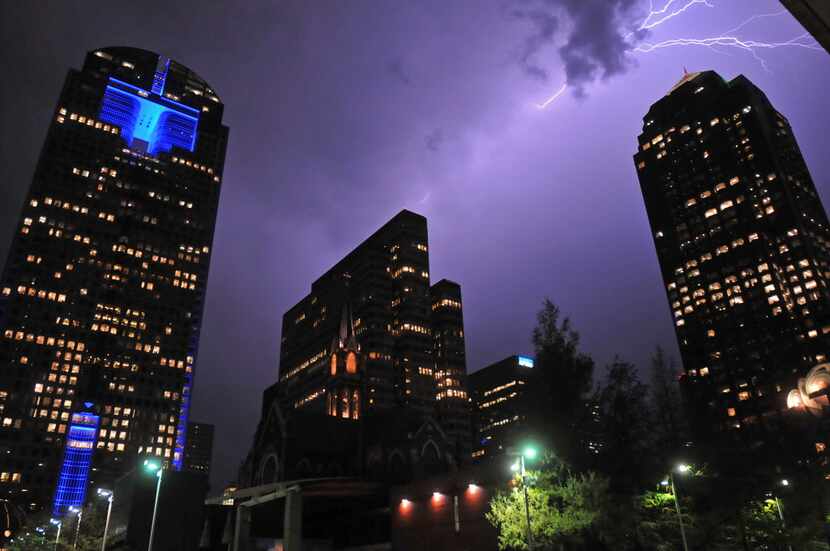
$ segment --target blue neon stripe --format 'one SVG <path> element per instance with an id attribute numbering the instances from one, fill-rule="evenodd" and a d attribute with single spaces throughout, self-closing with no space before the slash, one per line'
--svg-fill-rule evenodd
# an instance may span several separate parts
<path id="1" fill-rule="evenodd" d="M 92 457 L 97 439 L 97 434 L 99 423 L 99 416 L 88 413 L 74 414 L 67 435 L 64 456 L 53 502 L 53 517 L 59 517 L 66 513 L 69 507 L 83 507 Z M 81 448 L 76 444 L 82 444 L 87 446 Z"/>
<path id="2" fill-rule="evenodd" d="M 159 95 L 158 99 L 162 102 L 171 104 L 177 108 L 193 112 L 197 117 L 200 112 L 199 110 L 166 97 Z M 147 91 L 139 87 L 113 77 L 110 77 L 109 82 L 117 84 L 137 93 L 141 92 L 144 93 L 148 93 Z"/>

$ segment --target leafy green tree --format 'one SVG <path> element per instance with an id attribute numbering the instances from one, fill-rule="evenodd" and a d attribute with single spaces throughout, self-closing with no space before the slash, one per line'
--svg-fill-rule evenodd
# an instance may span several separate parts
<path id="1" fill-rule="evenodd" d="M 653 551 L 676 551 L 682 544 L 674 496 L 670 493 L 664 492 L 648 491 L 636 500 L 637 532 L 637 539 L 641 548 Z M 689 499 L 681 500 L 682 510 L 687 512 L 691 510 L 691 504 Z M 684 512 L 684 522 L 689 528 L 693 528 L 694 523 L 689 514 Z"/>
<path id="2" fill-rule="evenodd" d="M 29 518 L 25 526 L 20 529 L 9 546 L 9 551 L 68 551 L 73 550 L 73 544 L 77 533 L 77 551 L 99 551 L 105 522 L 106 505 L 94 504 L 84 508 L 79 533 L 77 529 L 77 517 L 73 515 L 65 517 L 57 547 L 55 543 L 57 528 L 49 523 L 49 517 L 45 515 L 37 515 Z M 45 533 L 40 533 L 37 529 L 44 529 Z"/>
<path id="3" fill-rule="evenodd" d="M 569 318 L 561 319 L 560 309 L 546 298 L 537 316 L 537 325 L 533 331 L 532 339 L 535 351 L 536 361 L 529 390 L 531 398 L 538 407 L 534 407 L 531 413 L 530 423 L 537 439 L 542 440 L 548 449 L 555 450 L 557 455 L 573 463 L 579 454 L 580 431 L 577 425 L 580 420 L 585 419 L 586 399 L 591 391 L 594 363 L 591 357 L 579 351 L 579 334 L 572 327 Z"/>
<path id="4" fill-rule="evenodd" d="M 533 549 L 580 549 L 588 542 L 596 539 L 593 532 L 600 523 L 609 501 L 608 480 L 594 473 L 573 474 L 562 466 L 535 471 L 529 471 L 526 478 L 533 481 L 527 488 Z M 528 549 L 527 519 L 522 481 L 517 478 L 512 489 L 497 494 L 490 502 L 490 508 L 485 517 L 499 532 L 499 549 Z"/>

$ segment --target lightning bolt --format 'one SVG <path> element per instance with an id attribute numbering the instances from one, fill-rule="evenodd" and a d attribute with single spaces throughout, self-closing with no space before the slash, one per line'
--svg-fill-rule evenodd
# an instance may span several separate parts
<path id="1" fill-rule="evenodd" d="M 541 110 L 546 108 L 557 99 L 564 93 L 567 87 L 567 82 L 565 82 L 559 90 L 552 96 L 546 100 L 542 103 L 537 103 L 536 107 Z"/>
<path id="2" fill-rule="evenodd" d="M 714 5 L 708 0 L 687 0 L 683 6 L 676 8 L 672 11 L 669 11 L 678 0 L 670 0 L 660 9 L 654 10 L 653 0 L 650 0 L 650 8 L 649 13 L 637 29 L 626 36 L 626 39 L 636 32 L 654 28 L 683 13 L 696 5 L 701 4 L 714 9 Z"/>
<path id="3" fill-rule="evenodd" d="M 659 49 L 686 46 L 706 47 L 718 53 L 724 53 L 716 48 L 721 47 L 740 49 L 750 53 L 761 65 L 765 71 L 770 72 L 765 59 L 759 55 L 759 51 L 768 49 L 785 48 L 800 48 L 821 51 L 817 43 L 806 33 L 789 40 L 781 42 L 772 42 L 744 39 L 740 38 L 736 33 L 751 23 L 761 18 L 776 17 L 786 13 L 786 9 L 775 13 L 759 14 L 753 15 L 722 35 L 704 38 L 676 38 L 654 43 L 642 42 L 631 50 L 640 53 L 649 53 Z M 631 36 L 635 32 L 654 28 L 698 4 L 703 4 L 709 7 L 715 7 L 707 0 L 687 0 L 683 6 L 670 11 L 677 0 L 671 0 L 662 8 L 654 11 L 653 0 L 649 0 L 651 9 L 647 17 L 640 25 L 637 30 L 627 36 Z"/>
<path id="4" fill-rule="evenodd" d="M 719 36 L 699 39 L 691 38 L 681 38 L 671 39 L 656 43 L 643 43 L 632 50 L 641 53 L 649 53 L 659 49 L 683 46 L 698 46 L 713 49 L 718 46 L 738 48 L 750 52 L 768 73 L 770 69 L 763 58 L 758 54 L 758 50 L 792 47 L 819 51 L 823 49 L 806 33 L 787 41 L 781 42 L 765 42 L 753 40 L 743 40 L 735 36 Z"/>

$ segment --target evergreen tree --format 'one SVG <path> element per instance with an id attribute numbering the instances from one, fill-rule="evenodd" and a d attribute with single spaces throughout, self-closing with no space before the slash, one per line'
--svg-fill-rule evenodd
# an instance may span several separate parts
<path id="1" fill-rule="evenodd" d="M 537 316 L 537 325 L 534 329 L 532 339 L 535 349 L 536 361 L 529 391 L 535 405 L 533 415 L 529 420 L 536 437 L 549 449 L 570 462 L 580 455 L 578 422 L 585 417 L 586 398 L 591 391 L 594 363 L 591 357 L 579 351 L 579 335 L 571 326 L 569 318 L 560 319 L 560 309 L 546 298 Z"/>
<path id="2" fill-rule="evenodd" d="M 640 381 L 635 366 L 616 357 L 607 368 L 606 382 L 599 392 L 599 414 L 602 438 L 602 445 L 598 458 L 599 469 L 611 479 L 612 488 L 617 492 L 632 496 L 638 494 L 645 483 L 646 461 L 648 455 L 651 426 L 650 412 L 648 405 L 648 387 Z"/>
<path id="3" fill-rule="evenodd" d="M 658 345 L 651 360 L 650 385 L 650 403 L 652 414 L 652 437 L 655 454 L 664 468 L 681 456 L 684 444 L 690 439 L 683 409 L 683 401 L 679 386 L 679 378 L 680 372 L 672 357 L 666 355 Z"/>

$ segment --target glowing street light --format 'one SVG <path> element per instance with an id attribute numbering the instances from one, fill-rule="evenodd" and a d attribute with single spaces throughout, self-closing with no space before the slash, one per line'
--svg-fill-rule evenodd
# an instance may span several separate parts
<path id="1" fill-rule="evenodd" d="M 100 497 L 107 498 L 108 502 L 107 513 L 105 525 L 103 534 L 102 539 L 101 551 L 106 551 L 106 544 L 111 515 L 114 496 L 113 491 L 100 488 L 97 491 L 97 495 Z"/>
<path id="2" fill-rule="evenodd" d="M 54 546 L 54 550 L 57 551 L 62 525 L 62 521 L 58 519 L 52 518 L 51 517 L 50 522 L 51 524 L 57 526 L 57 532 Z"/>
<path id="3" fill-rule="evenodd" d="M 163 470 L 160 463 L 146 459 L 143 464 L 145 469 L 150 472 L 155 472 L 158 479 L 157 481 L 156 488 L 151 526 L 148 545 L 148 551 L 152 551 L 158 510 L 158 503 L 163 474 Z"/>
<path id="4" fill-rule="evenodd" d="M 688 547 L 683 520 L 678 499 L 673 474 L 672 470 L 669 473 L 669 479 L 661 482 L 662 486 L 671 485 L 671 491 L 676 507 L 684 551 L 688 551 Z M 685 474 L 692 470 L 688 464 L 680 464 L 675 468 L 680 474 Z"/>
<path id="5" fill-rule="evenodd" d="M 76 550 L 79 536 L 81 523 L 82 519 L 82 509 L 71 505 L 68 509 L 69 512 L 77 514 L 78 520 L 77 519 L 76 531 L 74 540 L 73 545 L 73 550 Z"/>
<path id="6" fill-rule="evenodd" d="M 507 455 L 518 456 L 518 461 L 511 465 L 511 470 L 515 472 L 518 471 L 521 478 L 524 497 L 527 528 L 527 535 L 528 549 L 532 549 L 533 545 L 529 504 L 527 489 L 525 462 L 526 459 L 533 460 L 538 454 L 537 450 L 533 445 L 528 445 L 520 452 L 508 448 Z"/>

